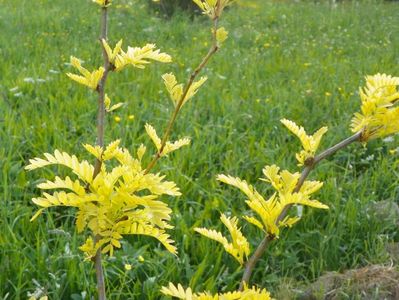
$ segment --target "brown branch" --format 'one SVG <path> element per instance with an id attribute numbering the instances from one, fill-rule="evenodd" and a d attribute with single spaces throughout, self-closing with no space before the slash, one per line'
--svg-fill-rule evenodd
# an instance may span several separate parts
<path id="1" fill-rule="evenodd" d="M 177 116 L 180 111 L 186 97 L 194 81 L 202 70 L 207 64 L 211 58 L 219 49 L 216 37 L 216 32 L 218 24 L 218 18 L 214 18 L 214 25 L 212 35 L 213 43 L 210 48 L 208 52 L 201 62 L 197 67 L 191 74 L 180 98 L 172 114 L 165 131 L 162 138 L 161 142 L 161 146 L 152 160 L 147 167 L 145 171 L 147 173 L 153 168 L 161 156 L 165 146 L 168 140 L 174 124 L 176 120 Z"/>
<path id="2" fill-rule="evenodd" d="M 104 275 L 102 264 L 102 262 L 101 249 L 99 248 L 96 253 L 94 259 L 96 275 L 97 283 L 98 299 L 101 300 L 106 300 L 105 284 Z M 96 246 L 97 242 L 102 238 L 98 234 L 95 238 L 94 243 Z"/>
<path id="3" fill-rule="evenodd" d="M 275 238 L 271 238 L 273 237 L 266 235 L 263 239 L 255 251 L 248 260 L 245 265 L 245 268 L 244 273 L 242 279 L 240 283 L 239 289 L 241 292 L 244 288 L 244 285 L 248 283 L 252 274 L 254 268 L 258 260 L 260 259 L 267 248 L 270 241 L 271 241 Z"/>
<path id="4" fill-rule="evenodd" d="M 105 87 L 109 72 L 112 70 L 112 66 L 110 62 L 106 51 L 104 47 L 102 46 L 103 64 L 104 72 L 102 77 L 97 87 L 98 97 L 97 127 L 97 139 L 96 144 L 103 148 L 104 146 L 105 117 L 105 106 L 104 102 L 105 98 Z M 101 15 L 101 32 L 99 40 L 102 45 L 102 39 L 107 40 L 108 24 L 108 14 L 107 7 L 103 7 Z M 94 174 L 93 178 L 97 176 L 101 169 L 102 161 L 97 158 L 95 166 Z"/>
<path id="5" fill-rule="evenodd" d="M 338 151 L 357 141 L 360 141 L 362 136 L 362 131 L 357 133 L 333 146 L 329 148 L 313 158 L 307 161 L 295 188 L 293 192 L 299 192 L 302 186 L 309 175 L 319 162 L 334 154 Z M 254 268 L 256 264 L 262 256 L 266 249 L 269 243 L 275 239 L 275 236 L 267 235 L 258 246 L 254 253 L 248 260 L 245 265 L 245 268 L 242 279 L 240 283 L 240 290 L 243 290 L 244 284 L 248 284 Z M 283 210 L 279 216 L 276 221 L 276 225 L 277 224 L 286 217 L 287 214 L 292 205 L 287 205 Z"/>
<path id="6" fill-rule="evenodd" d="M 97 139 L 96 144 L 103 148 L 104 146 L 105 116 L 105 106 L 104 102 L 105 98 L 105 87 L 108 74 L 111 69 L 111 65 L 107 54 L 103 46 L 102 48 L 104 65 L 104 72 L 102 77 L 97 87 L 98 97 L 97 129 Z M 99 247 L 94 258 L 97 282 L 98 298 L 100 300 L 106 300 L 105 285 L 104 278 L 104 274 L 102 266 L 101 249 Z M 100 27 L 101 25 L 100 43 L 103 39 L 107 41 L 108 21 L 108 14 L 107 7 L 103 7 L 101 12 Z M 93 178 L 95 178 L 100 172 L 102 163 L 101 159 L 97 158 L 94 171 Z M 95 238 L 95 245 L 101 237 L 98 235 Z"/>

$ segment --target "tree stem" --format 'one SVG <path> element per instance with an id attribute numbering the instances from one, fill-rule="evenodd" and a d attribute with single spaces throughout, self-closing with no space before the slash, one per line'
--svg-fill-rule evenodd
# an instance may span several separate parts
<path id="1" fill-rule="evenodd" d="M 357 133 L 333 146 L 329 148 L 313 158 L 305 167 L 302 172 L 300 177 L 294 190 L 294 192 L 299 192 L 302 186 L 309 175 L 319 162 L 334 154 L 338 151 L 357 141 L 361 141 L 362 131 Z M 242 291 L 244 287 L 244 285 L 249 283 L 254 268 L 261 257 L 267 248 L 270 242 L 274 240 L 276 236 L 266 235 L 253 254 L 248 260 L 245 265 L 245 268 L 239 289 Z M 283 210 L 279 216 L 276 221 L 277 224 L 286 217 L 287 214 L 292 205 L 287 205 Z"/>
<path id="2" fill-rule="evenodd" d="M 257 262 L 262 256 L 266 249 L 269 243 L 272 239 L 268 235 L 263 238 L 263 239 L 253 254 L 248 260 L 245 265 L 245 268 L 244 273 L 242 279 L 240 283 L 239 289 L 241 292 L 244 288 L 244 285 L 248 283 L 252 274 L 254 268 Z"/>
<path id="3" fill-rule="evenodd" d="M 98 96 L 97 130 L 97 139 L 96 144 L 103 148 L 104 146 L 105 116 L 105 106 L 104 102 L 105 96 L 105 87 L 108 74 L 111 68 L 111 65 L 104 47 L 102 47 L 104 66 L 105 71 L 101 79 L 97 88 Z M 97 282 L 98 300 L 106 300 L 105 283 L 104 278 L 104 274 L 102 266 L 101 249 L 100 247 L 96 253 L 94 259 L 96 274 Z M 108 14 L 107 7 L 103 7 L 101 11 L 101 17 L 100 22 L 101 26 L 100 35 L 100 42 L 103 40 L 107 40 L 108 22 Z M 96 162 L 93 177 L 94 178 L 98 175 L 101 169 L 102 162 L 101 159 L 97 159 Z M 100 238 L 99 236 L 95 236 L 95 245 Z"/>
<path id="4" fill-rule="evenodd" d="M 98 249 L 94 258 L 95 267 L 97 282 L 98 299 L 101 300 L 106 300 L 105 284 L 104 275 L 102 264 L 101 249 Z M 96 236 L 95 241 L 95 245 L 101 237 L 97 236 Z"/>

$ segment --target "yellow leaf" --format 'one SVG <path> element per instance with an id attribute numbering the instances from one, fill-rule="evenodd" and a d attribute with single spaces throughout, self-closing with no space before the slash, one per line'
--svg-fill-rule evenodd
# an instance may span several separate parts
<path id="1" fill-rule="evenodd" d="M 81 187 L 79 180 L 72 181 L 68 176 L 64 179 L 59 178 L 61 177 L 56 176 L 54 181 L 47 181 L 44 183 L 38 184 L 37 187 L 41 189 L 58 189 L 62 188 L 64 189 L 68 189 L 74 192 L 78 195 L 82 196 L 85 195 L 85 189 L 82 185 Z"/>
<path id="2" fill-rule="evenodd" d="M 43 211 L 45 208 L 41 208 L 43 209 L 40 209 L 32 216 L 30 220 L 31 222 L 35 220 Z"/>
<path id="3" fill-rule="evenodd" d="M 172 143 L 170 142 L 166 142 L 165 146 L 161 154 L 161 156 L 164 156 L 182 147 L 190 144 L 191 140 L 188 138 L 183 138 Z"/>
<path id="4" fill-rule="evenodd" d="M 218 180 L 236 187 L 240 189 L 248 198 L 246 202 L 250 209 L 260 217 L 261 222 L 256 218 L 244 215 L 244 219 L 271 235 L 278 237 L 280 231 L 279 227 L 287 226 L 290 227 L 297 222 L 300 218 L 287 218 L 280 220 L 284 209 L 288 206 L 297 204 L 310 206 L 315 208 L 328 209 L 328 206 L 323 204 L 316 200 L 311 200 L 310 195 L 320 189 L 323 184 L 318 181 L 305 181 L 302 186 L 299 192 L 294 192 L 300 176 L 300 173 L 291 173 L 286 170 L 282 170 L 276 165 L 264 167 L 263 172 L 266 178 L 261 180 L 269 182 L 278 191 L 266 200 L 250 185 L 245 181 L 230 176 L 222 175 L 218 175 Z"/>
<path id="5" fill-rule="evenodd" d="M 103 7 L 108 7 L 112 4 L 112 0 L 91 0 L 94 2 Z"/>
<path id="6" fill-rule="evenodd" d="M 150 137 L 154 144 L 158 151 L 161 147 L 161 140 L 158 136 L 156 130 L 151 125 L 147 123 L 145 126 L 145 129 L 149 137 Z"/>
<path id="7" fill-rule="evenodd" d="M 81 61 L 74 57 L 71 57 L 71 63 L 74 67 L 78 69 L 79 71 L 83 76 L 70 73 L 67 73 L 67 76 L 73 80 L 83 85 L 85 85 L 94 90 L 96 90 L 100 81 L 102 78 L 105 71 L 106 70 L 102 67 L 92 72 L 90 72 L 86 69 L 81 66 Z"/>
<path id="8" fill-rule="evenodd" d="M 221 27 L 217 29 L 216 34 L 216 39 L 219 45 L 220 46 L 228 37 L 228 31 L 226 31 L 224 27 Z"/>
<path id="9" fill-rule="evenodd" d="M 157 199 L 162 195 L 178 196 L 182 194 L 174 182 L 166 181 L 164 176 L 157 174 L 145 173 L 141 165 L 141 159 L 145 151 L 145 147 L 141 145 L 137 151 L 138 159 L 133 159 L 128 150 L 119 148 L 120 140 L 116 140 L 103 149 L 97 146 L 84 145 L 86 149 L 102 161 L 101 169 L 93 180 L 93 174 L 94 168 L 85 161 L 81 162 L 74 156 L 55 150 L 54 155 L 46 153 L 44 159 L 37 158 L 32 160 L 26 168 L 30 170 L 56 164 L 67 166 L 78 176 L 80 180 L 72 180 L 67 176 L 64 180 L 57 176 L 54 180 L 41 183 L 38 187 L 45 190 L 50 189 L 63 189 L 52 194 L 43 192 L 41 197 L 31 199 L 35 204 L 41 207 L 31 220 L 36 219 L 45 208 L 53 206 L 69 206 L 76 207 L 76 226 L 79 233 L 87 229 L 95 236 L 101 237 L 94 246 L 90 239 L 81 247 L 88 259 L 92 257 L 98 249 L 112 256 L 115 249 L 121 247 L 120 240 L 127 234 L 139 234 L 151 236 L 159 240 L 171 253 L 176 254 L 177 250 L 166 230 L 172 228 L 170 223 L 172 211 L 167 204 Z M 117 165 L 113 164 L 113 168 L 108 172 L 107 167 L 107 161 L 114 158 Z"/>
<path id="10" fill-rule="evenodd" d="M 214 19 L 219 18 L 223 10 L 227 5 L 231 4 L 234 0 L 193 0 L 203 12 L 203 13 L 207 15 L 212 19 Z"/>
<path id="11" fill-rule="evenodd" d="M 117 56 L 121 51 L 123 49 L 121 49 L 123 41 L 122 39 L 117 43 L 114 49 L 111 49 L 111 48 L 105 39 L 102 39 L 102 44 L 107 54 L 107 55 L 109 62 L 113 64 L 114 63 Z"/>
<path id="12" fill-rule="evenodd" d="M 111 112 L 114 111 L 119 108 L 123 106 L 125 104 L 122 102 L 120 102 L 116 104 L 111 106 L 107 111 L 107 112 Z"/>
<path id="13" fill-rule="evenodd" d="M 181 107 L 190 99 L 195 95 L 200 87 L 204 84 L 207 79 L 207 77 L 201 77 L 198 81 L 194 82 L 193 83 L 188 90 L 183 100 L 182 101 L 183 93 L 183 84 L 178 84 L 176 78 L 173 73 L 167 73 L 162 76 L 166 88 L 175 107 L 181 102 Z"/>
<path id="14" fill-rule="evenodd" d="M 103 150 L 102 147 L 98 146 L 99 145 L 93 146 L 88 144 L 84 144 L 83 147 L 91 154 L 97 158 L 97 159 L 102 160 L 102 154 Z"/>
<path id="15" fill-rule="evenodd" d="M 399 85 L 399 77 L 393 77 L 389 75 L 379 73 L 372 76 L 366 76 L 366 86 L 359 91 L 361 102 L 361 111 L 354 114 L 351 123 L 351 128 L 353 132 L 362 132 L 361 140 L 365 142 L 371 139 L 388 136 L 399 132 L 399 125 L 397 121 L 399 116 L 399 108 L 397 104 L 399 99 L 399 92 L 397 88 Z"/>
<path id="16" fill-rule="evenodd" d="M 50 165 L 62 165 L 67 167 L 71 169 L 79 178 L 88 183 L 90 183 L 92 180 L 94 169 L 94 167 L 86 161 L 79 162 L 76 156 L 71 156 L 67 153 L 63 152 L 62 154 L 59 150 L 55 150 L 53 155 L 46 153 L 44 155 L 46 159 L 37 158 L 29 160 L 30 164 L 25 167 L 26 170 L 32 170 Z"/>
<path id="17" fill-rule="evenodd" d="M 299 166 L 304 165 L 307 159 L 312 159 L 315 155 L 320 143 L 322 136 L 328 131 L 328 127 L 323 127 L 318 130 L 312 135 L 308 135 L 303 127 L 296 124 L 292 121 L 285 119 L 280 120 L 293 134 L 297 136 L 302 144 L 303 150 L 295 155 L 299 163 Z"/>
<path id="18" fill-rule="evenodd" d="M 111 100 L 107 94 L 105 94 L 104 104 L 106 111 L 110 111 L 109 110 L 111 104 Z"/>
<path id="19" fill-rule="evenodd" d="M 230 254 L 242 265 L 244 263 L 244 259 L 250 254 L 249 244 L 247 240 L 243 235 L 240 229 L 237 225 L 238 221 L 236 217 L 229 218 L 222 214 L 220 220 L 221 218 L 222 223 L 226 226 L 230 233 L 232 239 L 232 243 L 229 243 L 228 241 L 221 233 L 214 230 L 209 230 L 205 228 L 195 228 L 194 230 L 199 233 L 208 238 L 216 241 L 222 244 L 225 250 Z"/>
<path id="20" fill-rule="evenodd" d="M 174 284 L 170 282 L 168 287 L 162 287 L 161 292 L 162 293 L 165 295 L 174 297 L 179 299 L 192 300 L 196 298 L 193 298 L 193 294 L 191 288 L 189 288 L 186 290 L 183 288 L 181 284 L 177 284 L 179 285 L 177 287 L 173 285 Z"/>
<path id="21" fill-rule="evenodd" d="M 182 96 L 183 92 L 183 84 L 178 84 L 176 78 L 173 73 L 167 73 L 162 76 L 166 88 L 175 107 L 176 107 Z"/>
<path id="22" fill-rule="evenodd" d="M 164 63 L 168 63 L 172 61 L 171 56 L 165 53 L 161 53 L 159 49 L 154 50 L 157 46 L 154 44 L 148 44 L 141 48 L 137 47 L 129 47 L 126 53 L 122 49 L 115 59 L 115 64 L 116 70 L 120 70 L 126 66 L 131 65 L 137 68 L 144 69 L 146 64 L 150 64 L 150 60 L 161 62 Z"/>
<path id="23" fill-rule="evenodd" d="M 140 161 L 141 161 L 146 151 L 146 147 L 142 144 L 141 144 L 137 151 L 137 156 L 139 160 Z"/>
<path id="24" fill-rule="evenodd" d="M 254 225 L 263 231 L 264 231 L 264 227 L 260 221 L 254 217 L 248 216 L 243 216 L 244 219 L 250 223 Z"/>

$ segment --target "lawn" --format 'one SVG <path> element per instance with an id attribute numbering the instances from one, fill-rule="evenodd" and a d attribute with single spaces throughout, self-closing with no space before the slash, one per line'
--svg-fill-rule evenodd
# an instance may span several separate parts
<path id="1" fill-rule="evenodd" d="M 153 239 L 130 237 L 123 242 L 121 251 L 105 261 L 109 299 L 160 299 L 159 288 L 169 282 L 181 283 L 196 290 L 224 291 L 235 289 L 243 273 L 237 264 L 219 245 L 194 233 L 193 227 L 204 226 L 224 231 L 219 220 L 220 211 L 239 216 L 248 209 L 242 193 L 216 181 L 216 175 L 222 173 L 240 177 L 252 183 L 262 192 L 269 192 L 269 186 L 258 180 L 265 165 L 274 164 L 298 172 L 294 155 L 300 145 L 278 120 L 285 118 L 293 120 L 312 132 L 324 125 L 330 127 L 320 148 L 327 148 L 351 134 L 349 127 L 351 117 L 359 108 L 358 87 L 364 85 L 364 76 L 380 72 L 399 76 L 399 4 L 395 2 L 354 1 L 335 4 L 303 2 L 240 1 L 225 12 L 221 24 L 230 32 L 229 39 L 203 72 L 209 79 L 193 100 L 185 105 L 172 135 L 173 139 L 186 136 L 192 137 L 192 144 L 162 160 L 155 168 L 177 183 L 184 195 L 166 200 L 174 212 L 172 236 L 180 252 L 175 258 Z M 78 248 L 85 239 L 75 231 L 73 209 L 51 209 L 33 222 L 29 221 L 36 209 L 30 198 L 40 195 L 36 185 L 44 177 L 51 178 L 51 170 L 27 172 L 23 169 L 29 159 L 59 149 L 91 159 L 81 145 L 95 142 L 96 95 L 69 80 L 65 73 L 73 71 L 68 61 L 71 55 L 84 59 L 86 66 L 93 68 L 101 64 L 98 9 L 88 0 L 0 0 L 0 197 L 0 297 L 7 299 L 24 299 L 39 288 L 46 289 L 50 299 L 89 299 L 97 294 L 94 272 L 91 262 L 84 262 L 82 252 Z M 386 244 L 399 241 L 395 219 L 377 217 L 374 212 L 380 201 L 399 202 L 398 175 L 399 136 L 388 139 L 372 141 L 368 145 L 354 144 L 321 164 L 310 177 L 326 182 L 316 198 L 330 206 L 328 211 L 305 208 L 301 221 L 272 244 L 256 269 L 253 282 L 268 289 L 272 294 L 280 297 L 291 288 L 299 289 L 328 271 L 339 271 L 389 261 Z M 110 40 L 114 43 L 123 38 L 126 45 L 141 46 L 151 41 L 173 57 L 173 64 L 152 64 L 143 70 L 129 69 L 110 77 L 107 90 L 116 102 L 124 102 L 126 106 L 107 117 L 106 143 L 121 137 L 123 146 L 133 150 L 143 142 L 153 154 L 154 149 L 144 130 L 147 121 L 160 131 L 166 126 L 172 107 L 160 75 L 173 71 L 182 82 L 189 74 L 209 48 L 209 25 L 206 17 L 177 14 L 169 20 L 149 10 L 144 0 L 115 0 L 110 16 Z M 240 221 L 252 244 L 257 245 L 262 238 L 260 231 Z M 134 267 L 128 271 L 124 264 L 130 264 Z"/>

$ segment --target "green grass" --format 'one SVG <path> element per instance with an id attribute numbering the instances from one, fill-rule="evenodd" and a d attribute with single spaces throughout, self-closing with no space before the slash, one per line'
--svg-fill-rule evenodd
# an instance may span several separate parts
<path id="1" fill-rule="evenodd" d="M 159 288 L 170 281 L 190 285 L 195 291 L 235 289 L 242 274 L 236 263 L 217 244 L 194 233 L 195 225 L 222 229 L 218 220 L 220 211 L 239 215 L 247 209 L 243 197 L 237 190 L 218 184 L 214 177 L 221 172 L 249 180 L 265 193 L 269 188 L 258 180 L 265 165 L 274 163 L 297 171 L 294 155 L 300 145 L 278 121 L 285 116 L 313 131 L 326 124 L 330 128 L 321 147 L 326 148 L 349 135 L 350 116 L 359 108 L 358 86 L 364 83 L 364 75 L 380 72 L 399 76 L 399 12 L 397 3 L 354 2 L 331 5 L 319 3 L 277 3 L 255 0 L 227 11 L 221 23 L 230 31 L 230 38 L 205 71 L 209 80 L 194 99 L 184 107 L 172 136 L 192 136 L 192 145 L 161 161 L 157 168 L 178 184 L 184 195 L 178 199 L 166 199 L 175 212 L 173 236 L 179 249 L 178 258 L 169 254 L 153 240 L 145 238 L 127 238 L 123 244 L 123 250 L 105 262 L 109 299 L 160 299 Z M 86 299 L 96 295 L 94 271 L 78 249 L 84 239 L 76 234 L 72 210 L 51 209 L 33 223 L 28 221 L 36 209 L 29 199 L 40 194 L 35 186 L 43 176 L 52 176 L 50 171 L 26 173 L 23 169 L 29 159 L 57 148 L 89 158 L 84 152 L 81 143 L 95 143 L 96 95 L 67 79 L 69 55 L 74 55 L 86 61 L 85 67 L 94 68 L 101 63 L 98 36 L 98 10 L 87 0 L 13 0 L 0 0 L 0 196 L 0 296 L 9 299 L 24 299 L 39 286 L 46 288 L 51 299 L 81 299 L 86 292 Z M 287 280 L 300 285 L 316 278 L 325 271 L 339 270 L 387 261 L 384 243 L 399 239 L 392 221 L 375 219 L 367 208 L 369 203 L 384 200 L 398 201 L 398 154 L 392 155 L 388 152 L 398 146 L 396 135 L 393 142 L 373 141 L 365 148 L 360 145 L 352 145 L 321 165 L 310 177 L 326 182 L 317 198 L 331 206 L 329 212 L 305 209 L 303 219 L 292 230 L 285 230 L 280 239 L 272 244 L 254 273 L 253 282 L 275 292 Z M 113 43 L 124 37 L 125 44 L 141 46 L 148 42 L 154 42 L 175 59 L 173 65 L 153 64 L 144 70 L 130 69 L 111 76 L 107 90 L 115 102 L 124 101 L 127 105 L 108 119 L 106 141 L 121 138 L 124 146 L 134 150 L 141 142 L 151 147 L 143 126 L 148 121 L 160 131 L 164 128 L 172 108 L 160 78 L 163 73 L 174 71 L 181 82 L 206 52 L 209 33 L 206 17 L 189 18 L 181 15 L 165 20 L 147 11 L 145 1 L 116 0 L 110 16 L 110 38 Z M 262 239 L 262 234 L 242 222 L 244 229 L 254 246 Z M 124 270 L 125 262 L 134 266 L 130 272 Z M 115 114 L 123 119 L 119 124 L 112 120 Z M 126 117 L 135 114 L 134 122 Z M 141 254 L 146 262 L 137 261 Z"/>

